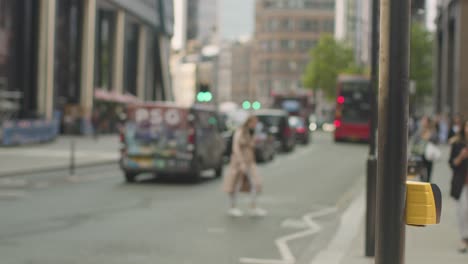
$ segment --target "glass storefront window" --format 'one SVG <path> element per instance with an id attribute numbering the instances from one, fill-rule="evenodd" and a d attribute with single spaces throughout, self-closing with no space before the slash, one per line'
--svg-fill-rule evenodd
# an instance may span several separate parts
<path id="1" fill-rule="evenodd" d="M 115 12 L 110 10 L 104 10 L 102 9 L 98 11 L 96 30 L 96 48 L 95 71 L 95 86 L 107 90 L 111 90 L 112 86 L 112 67 L 114 43 L 113 39 L 115 35 Z"/>
<path id="2" fill-rule="evenodd" d="M 37 76 L 38 20 L 38 1 L 32 0 L 25 0 L 21 1 L 13 0 L 0 0 L 0 90 L 5 90 L 19 92 L 21 98 L 12 100 L 16 109 L 7 111 L 9 116 L 13 118 L 31 118 L 37 116 L 37 89 L 36 80 Z"/>
<path id="3" fill-rule="evenodd" d="M 148 37 L 147 48 L 147 59 L 146 70 L 145 77 L 146 75 L 146 80 L 145 85 L 146 83 L 145 92 L 146 90 L 145 99 L 148 100 L 155 100 L 155 59 L 154 61 L 155 56 L 156 36 L 149 31 Z"/>
<path id="4" fill-rule="evenodd" d="M 60 108 L 65 106 L 61 104 L 75 104 L 79 103 L 80 97 L 80 86 L 82 29 L 83 11 L 83 4 L 81 0 L 70 0 L 68 1 L 57 1 L 56 37 L 55 54 L 55 91 L 57 97 L 56 103 L 58 103 Z"/>
<path id="5" fill-rule="evenodd" d="M 13 35 L 12 28 L 13 20 L 12 16 L 13 12 L 11 0 L 0 0 L 0 90 L 8 90 L 8 79 L 9 75 L 8 70 L 9 54 L 11 54 L 11 47 L 12 33 Z"/>
<path id="6" fill-rule="evenodd" d="M 139 31 L 140 27 L 139 24 L 127 21 L 125 29 L 125 42 L 124 73 L 124 91 L 136 95 L 137 85 L 137 75 L 138 53 Z"/>

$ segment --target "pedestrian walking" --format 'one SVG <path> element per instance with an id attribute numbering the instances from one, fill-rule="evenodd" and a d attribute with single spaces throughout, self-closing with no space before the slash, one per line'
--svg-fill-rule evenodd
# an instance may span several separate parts
<path id="1" fill-rule="evenodd" d="M 439 127 L 438 134 L 439 142 L 440 144 L 444 144 L 447 143 L 449 131 L 449 127 L 448 120 L 446 115 L 440 115 L 439 118 Z"/>
<path id="2" fill-rule="evenodd" d="M 250 116 L 244 123 L 244 124 L 235 131 L 234 135 L 231 158 L 228 173 L 224 179 L 223 186 L 224 191 L 229 194 L 230 204 L 230 209 L 228 210 L 228 214 L 235 217 L 239 217 L 243 215 L 243 213 L 237 206 L 238 193 L 243 192 L 250 193 L 251 197 L 250 212 L 251 216 L 262 216 L 266 215 L 266 211 L 257 206 L 257 199 L 262 187 L 261 179 L 256 170 L 255 151 L 255 140 L 254 135 L 258 120 L 255 116 Z"/>
<path id="3" fill-rule="evenodd" d="M 463 119 L 461 115 L 460 114 L 456 114 L 452 119 L 450 127 L 449 136 L 448 134 L 448 139 L 450 139 L 456 136 L 460 130 L 462 125 L 462 121 Z"/>
<path id="4" fill-rule="evenodd" d="M 459 250 L 462 253 L 468 253 L 468 137 L 468 123 L 466 120 L 460 128 L 459 132 L 455 137 L 451 139 L 451 151 L 449 163 L 452 169 L 453 173 L 451 184 L 451 196 L 456 200 L 457 206 L 457 215 L 461 241 L 461 246 Z"/>
<path id="5" fill-rule="evenodd" d="M 94 110 L 91 119 L 91 121 L 93 129 L 93 136 L 95 140 L 97 140 L 99 135 L 100 125 L 100 115 L 98 110 Z"/>
<path id="6" fill-rule="evenodd" d="M 420 157 L 425 168 L 426 168 L 427 178 L 427 182 L 431 182 L 432 176 L 433 166 L 433 162 L 440 157 L 440 152 L 436 146 L 438 139 L 434 124 L 431 119 L 427 116 L 423 116 L 420 121 L 419 127 L 413 139 L 411 151 L 412 155 Z"/>

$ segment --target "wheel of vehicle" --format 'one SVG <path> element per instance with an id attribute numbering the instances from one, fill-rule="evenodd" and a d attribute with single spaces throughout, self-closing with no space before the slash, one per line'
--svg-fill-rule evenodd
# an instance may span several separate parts
<path id="1" fill-rule="evenodd" d="M 192 166 L 192 171 L 187 175 L 187 179 L 191 182 L 197 183 L 201 178 L 201 171 L 200 166 L 197 162 L 197 164 L 194 164 L 193 168 Z"/>
<path id="2" fill-rule="evenodd" d="M 221 161 L 217 168 L 215 170 L 215 177 L 218 178 L 222 176 L 223 174 L 223 161 Z"/>
<path id="3" fill-rule="evenodd" d="M 265 151 L 261 151 L 259 154 L 258 159 L 259 162 L 263 163 L 267 161 L 267 158 L 265 154 Z"/>
<path id="4" fill-rule="evenodd" d="M 269 161 L 273 161 L 275 158 L 275 152 L 271 152 L 270 156 Z"/>
<path id="5" fill-rule="evenodd" d="M 125 179 L 127 183 L 134 183 L 136 179 L 137 174 L 135 173 L 125 172 Z"/>

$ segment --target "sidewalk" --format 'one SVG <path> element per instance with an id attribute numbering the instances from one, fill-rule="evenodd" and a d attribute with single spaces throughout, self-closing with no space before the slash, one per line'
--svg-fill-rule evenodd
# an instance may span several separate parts
<path id="1" fill-rule="evenodd" d="M 49 171 L 69 168 L 71 157 L 71 142 L 75 141 L 75 161 L 76 167 L 90 166 L 95 165 L 117 162 L 119 155 L 119 144 L 117 136 L 113 135 L 111 136 L 101 136 L 96 140 L 91 137 L 62 136 L 58 138 L 53 142 L 28 146 L 6 147 L 0 148 L 0 177 L 22 174 L 28 174 L 41 171 Z"/>
<path id="2" fill-rule="evenodd" d="M 425 227 L 423 228 L 406 226 L 406 254 L 405 263 L 412 264 L 439 264 L 443 263 L 458 264 L 464 264 L 468 263 L 468 254 L 460 254 L 456 251 L 459 245 L 459 238 L 456 219 L 455 204 L 452 198 L 449 197 L 449 185 L 451 177 L 451 171 L 448 167 L 448 147 L 443 147 L 443 159 L 436 163 L 433 177 L 435 182 L 441 189 L 443 196 L 442 217 L 439 225 Z M 363 222 L 359 235 L 353 242 L 351 247 L 343 259 L 341 263 L 346 264 L 374 264 L 373 258 L 364 258 L 364 224 Z"/>

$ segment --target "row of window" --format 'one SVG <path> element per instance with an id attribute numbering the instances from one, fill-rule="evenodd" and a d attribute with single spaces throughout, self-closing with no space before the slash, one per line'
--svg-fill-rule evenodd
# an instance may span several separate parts
<path id="1" fill-rule="evenodd" d="M 259 49 L 266 52 L 285 51 L 295 51 L 306 52 L 310 50 L 316 46 L 317 42 L 317 40 L 291 40 L 283 39 L 281 40 L 277 40 L 261 41 L 259 45 L 260 45 Z"/>
<path id="2" fill-rule="evenodd" d="M 301 9 L 306 8 L 304 9 L 324 10 L 333 11 L 335 7 L 335 0 L 263 0 L 263 8 L 268 9 Z"/>
<path id="3" fill-rule="evenodd" d="M 304 61 L 284 60 L 265 60 L 260 62 L 259 66 L 259 71 L 263 73 L 281 72 L 286 73 L 302 73 L 305 69 L 307 67 L 308 61 Z"/>
<path id="4" fill-rule="evenodd" d="M 283 90 L 285 91 L 295 89 L 302 87 L 303 87 L 302 84 L 301 80 L 280 79 L 274 79 L 270 80 L 258 80 L 257 83 L 257 87 L 258 91 L 279 91 Z"/>
<path id="5" fill-rule="evenodd" d="M 289 32 L 293 31 L 310 32 L 334 32 L 334 20 L 330 19 L 324 20 L 318 20 L 310 19 L 304 20 L 282 19 L 272 19 L 265 22 L 263 26 L 262 30 L 268 32 Z"/>

